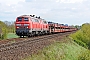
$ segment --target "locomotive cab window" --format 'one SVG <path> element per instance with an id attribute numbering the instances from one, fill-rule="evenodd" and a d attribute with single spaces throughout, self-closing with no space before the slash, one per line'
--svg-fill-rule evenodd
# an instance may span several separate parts
<path id="1" fill-rule="evenodd" d="M 37 19 L 32 19 L 33 22 L 38 22 L 39 24 L 39 20 Z"/>
<path id="2" fill-rule="evenodd" d="M 18 21 L 22 21 L 22 18 L 20 17 L 18 17 Z"/>
<path id="3" fill-rule="evenodd" d="M 29 21 L 28 18 L 24 18 L 24 21 Z"/>
<path id="4" fill-rule="evenodd" d="M 39 20 L 35 19 L 36 20 L 34 21 L 39 23 Z"/>
<path id="5" fill-rule="evenodd" d="M 42 21 L 46 24 L 48 23 L 46 21 Z"/>

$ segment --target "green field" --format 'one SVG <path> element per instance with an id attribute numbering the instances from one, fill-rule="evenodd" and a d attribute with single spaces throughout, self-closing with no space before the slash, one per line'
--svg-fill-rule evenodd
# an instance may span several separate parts
<path id="1" fill-rule="evenodd" d="M 40 50 L 38 54 L 35 54 L 24 59 L 22 60 L 86 60 L 90 59 L 90 52 L 86 49 L 83 47 L 78 45 L 78 44 L 71 40 L 67 38 L 63 39 L 66 41 L 62 42 L 57 42 L 57 41 L 53 44 L 48 47 L 44 48 L 41 52 Z"/>
<path id="2" fill-rule="evenodd" d="M 7 35 L 7 39 L 14 38 L 18 38 L 18 36 L 14 33 L 8 33 Z"/>

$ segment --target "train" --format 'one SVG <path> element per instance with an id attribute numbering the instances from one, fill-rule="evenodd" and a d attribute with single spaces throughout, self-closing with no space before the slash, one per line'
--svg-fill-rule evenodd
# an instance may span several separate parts
<path id="1" fill-rule="evenodd" d="M 38 17 L 34 15 L 20 15 L 22 16 L 18 16 L 16 19 L 15 23 L 15 27 L 16 31 L 15 30 L 16 34 L 17 35 L 21 37 L 23 36 L 24 37 L 25 36 L 30 37 L 31 36 L 40 35 L 49 34 L 56 33 L 69 32 L 77 30 L 75 27 L 69 26 L 66 24 L 67 25 L 63 24 L 62 24 L 51 22 L 49 22 L 44 19 L 43 20 L 40 16 Z"/>

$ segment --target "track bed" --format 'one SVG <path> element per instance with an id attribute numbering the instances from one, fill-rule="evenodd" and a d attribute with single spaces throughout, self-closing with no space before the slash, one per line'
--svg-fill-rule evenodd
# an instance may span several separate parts
<path id="1" fill-rule="evenodd" d="M 75 33 L 73 32 L 68 32 L 64 33 L 61 33 L 49 35 L 40 36 L 36 37 L 26 38 L 15 38 L 4 41 L 0 41 L 0 60 L 21 60 L 21 58 L 23 58 L 27 56 L 34 54 L 32 53 L 37 53 L 37 51 L 38 51 L 46 46 L 51 45 L 49 44 L 53 43 L 54 40 L 59 40 L 66 36 L 67 36 L 72 33 Z"/>

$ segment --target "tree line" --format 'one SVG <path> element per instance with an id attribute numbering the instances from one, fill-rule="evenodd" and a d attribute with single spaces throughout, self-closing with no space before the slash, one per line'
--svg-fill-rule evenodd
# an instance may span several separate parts
<path id="1" fill-rule="evenodd" d="M 15 33 L 15 27 L 14 29 L 15 25 L 14 27 L 14 22 L 4 21 L 5 22 L 1 21 L 0 22 L 0 39 L 6 39 L 7 38 L 7 34 L 10 33 Z"/>

